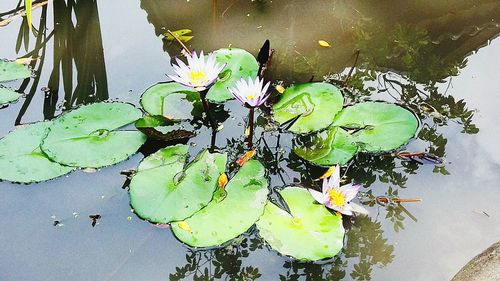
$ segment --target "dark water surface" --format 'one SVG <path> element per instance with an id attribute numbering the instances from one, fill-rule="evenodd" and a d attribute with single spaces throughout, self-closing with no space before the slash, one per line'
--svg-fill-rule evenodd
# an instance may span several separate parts
<path id="1" fill-rule="evenodd" d="M 40 59 L 33 62 L 36 77 L 8 85 L 27 94 L 17 102 L 0 110 L 0 135 L 5 135 L 17 125 L 51 118 L 79 104 L 110 99 L 138 103 L 140 95 L 149 86 L 166 79 L 165 73 L 171 73 L 170 56 L 180 55 L 178 46 L 162 40 L 160 35 L 168 29 L 193 29 L 192 48 L 210 50 L 232 45 L 246 49 L 255 54 L 264 40 L 269 38 L 276 51 L 268 78 L 289 83 L 326 79 L 334 83 L 344 80 L 359 50 L 358 68 L 343 90 L 349 102 L 371 99 L 389 100 L 413 109 L 423 122 L 418 135 L 405 149 L 411 151 L 429 151 L 445 159 L 445 165 L 424 165 L 396 160 L 389 155 L 357 157 L 348 171 L 347 177 L 364 184 L 366 197 L 393 194 L 403 198 L 421 198 L 423 202 L 389 206 L 367 205 L 371 215 L 346 222 L 348 226 L 344 250 L 333 260 L 316 263 L 303 263 L 281 256 L 266 246 L 252 230 L 226 247 L 194 252 L 176 240 L 168 229 L 157 228 L 141 220 L 130 211 L 128 192 L 122 188 L 125 180 L 119 171 L 135 168 L 144 155 L 157 149 L 149 145 L 129 160 L 93 173 L 78 171 L 61 178 L 35 185 L 20 185 L 0 181 L 0 280 L 160 280 L 199 279 L 253 280 L 448 280 L 470 259 L 500 238 L 500 148 L 498 144 L 500 112 L 500 41 L 494 38 L 500 33 L 500 3 L 496 1 L 320 1 L 253 1 L 67 0 L 56 0 L 34 11 L 34 24 L 40 31 L 38 38 L 30 34 L 26 49 L 21 17 L 0 29 L 0 57 L 13 59 L 31 52 Z M 325 169 L 308 165 L 290 152 L 292 135 L 279 135 L 265 129 L 272 128 L 263 112 L 257 120 L 258 158 L 265 163 L 270 174 L 270 187 L 300 182 L 307 186 Z M 246 111 L 232 101 L 218 108 L 217 118 L 225 127 L 217 136 L 216 146 L 233 160 L 244 152 L 243 137 Z M 210 145 L 210 133 L 205 127 L 192 141 L 192 154 Z M 0 1 L 0 13 L 16 8 L 17 0 Z M 94 228 L 88 215 L 99 214 L 103 217 Z M 317 40 L 327 40 L 333 48 L 320 48 Z M 44 94 L 43 87 L 52 90 Z"/>

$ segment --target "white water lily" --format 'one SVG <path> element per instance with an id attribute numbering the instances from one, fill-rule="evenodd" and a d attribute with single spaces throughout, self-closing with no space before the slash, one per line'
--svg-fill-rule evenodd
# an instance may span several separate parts
<path id="1" fill-rule="evenodd" d="M 242 78 L 236 82 L 235 87 L 228 89 L 236 99 L 246 107 L 254 108 L 259 106 L 266 101 L 270 94 L 266 93 L 270 85 L 270 81 L 264 86 L 264 80 L 257 77 L 253 80 L 249 76 L 248 81 Z"/>
<path id="2" fill-rule="evenodd" d="M 189 56 L 187 58 L 188 63 L 187 65 L 182 61 L 176 58 L 177 65 L 173 64 L 173 68 L 176 75 L 168 75 L 172 80 L 186 86 L 194 88 L 197 91 L 204 91 L 212 85 L 217 80 L 218 76 L 225 66 L 225 64 L 216 63 L 215 56 L 210 52 L 205 59 L 203 51 L 201 51 L 198 57 L 195 51 Z"/>
<path id="3" fill-rule="evenodd" d="M 354 184 L 352 183 L 340 186 L 340 167 L 337 165 L 331 177 L 323 179 L 322 193 L 312 189 L 308 189 L 310 193 L 318 203 L 319 202 L 329 208 L 346 215 L 353 215 L 353 213 L 360 213 L 365 214 L 367 213 L 366 209 L 361 206 L 351 202 L 357 195 L 361 186 L 360 184 Z"/>

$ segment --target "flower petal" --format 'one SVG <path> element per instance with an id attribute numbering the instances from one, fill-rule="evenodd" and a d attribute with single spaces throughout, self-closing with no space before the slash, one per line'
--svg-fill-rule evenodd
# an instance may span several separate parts
<path id="1" fill-rule="evenodd" d="M 308 190 L 309 192 L 316 201 L 321 204 L 325 204 L 325 202 L 323 194 L 313 189 L 308 188 Z"/>

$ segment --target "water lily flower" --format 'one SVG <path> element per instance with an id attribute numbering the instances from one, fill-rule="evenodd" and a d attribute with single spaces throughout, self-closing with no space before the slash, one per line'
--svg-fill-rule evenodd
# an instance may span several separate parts
<path id="1" fill-rule="evenodd" d="M 200 92 L 205 91 L 209 87 L 217 80 L 218 76 L 225 66 L 225 64 L 220 64 L 216 62 L 215 57 L 213 53 L 209 53 L 206 59 L 202 50 L 198 57 L 194 50 L 191 56 L 187 56 L 188 65 L 187 65 L 182 61 L 176 58 L 177 65 L 173 65 L 173 68 L 176 75 L 168 75 L 172 80 L 179 83 L 192 88 Z"/>
<path id="2" fill-rule="evenodd" d="M 367 211 L 361 206 L 351 202 L 357 195 L 361 186 L 360 184 L 354 184 L 352 183 L 340 186 L 340 168 L 338 164 L 334 170 L 332 175 L 328 178 L 327 177 L 323 178 L 322 193 L 312 189 L 307 189 L 317 202 L 326 206 L 327 207 L 343 214 L 351 216 L 354 212 L 367 214 Z"/>
<path id="3" fill-rule="evenodd" d="M 228 89 L 237 100 L 245 106 L 250 108 L 254 108 L 259 106 L 265 102 L 270 95 L 267 91 L 270 85 L 270 81 L 264 86 L 264 80 L 257 77 L 254 81 L 249 76 L 248 81 L 242 78 L 236 82 L 235 87 Z"/>

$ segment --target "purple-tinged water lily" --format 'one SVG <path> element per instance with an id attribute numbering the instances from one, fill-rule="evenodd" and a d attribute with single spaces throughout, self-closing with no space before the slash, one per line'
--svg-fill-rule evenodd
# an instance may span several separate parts
<path id="1" fill-rule="evenodd" d="M 352 183 L 340 186 L 340 168 L 337 164 L 331 177 L 323 179 L 322 192 L 311 189 L 307 189 L 317 202 L 326 206 L 327 207 L 343 214 L 351 216 L 354 212 L 359 213 L 368 213 L 363 207 L 351 202 L 357 195 L 362 185 Z"/>
<path id="2" fill-rule="evenodd" d="M 202 50 L 198 57 L 194 50 L 191 56 L 187 56 L 188 65 L 187 65 L 182 61 L 176 58 L 177 65 L 173 65 L 173 68 L 176 75 L 167 75 L 174 81 L 189 87 L 191 87 L 200 92 L 204 91 L 209 87 L 217 80 L 218 76 L 225 66 L 225 64 L 220 64 L 216 62 L 215 57 L 212 53 L 208 53 L 206 59 Z"/>
<path id="3" fill-rule="evenodd" d="M 257 77 L 253 80 L 249 76 L 248 81 L 242 78 L 236 82 L 235 87 L 228 89 L 237 100 L 245 106 L 250 108 L 254 108 L 259 106 L 266 101 L 270 94 L 266 93 L 270 85 L 270 81 L 264 86 L 264 80 Z"/>

